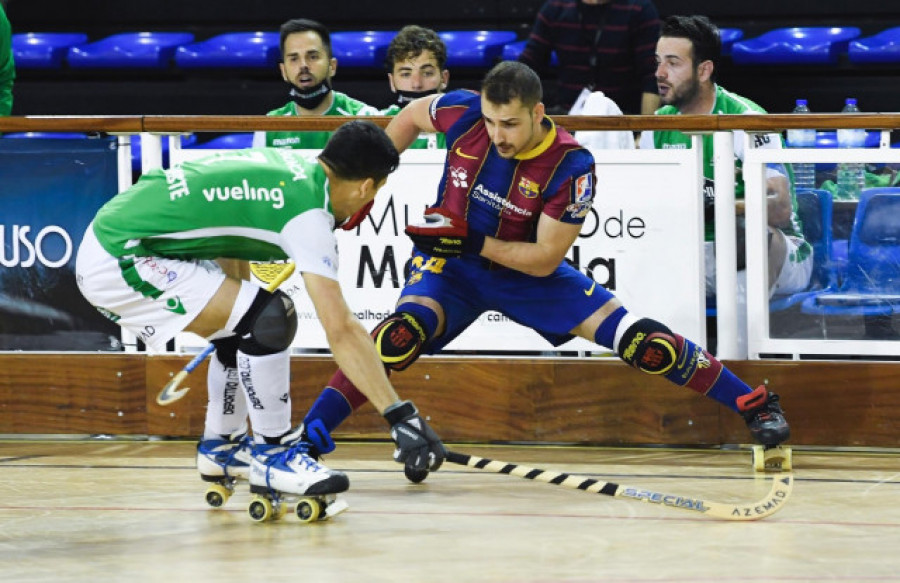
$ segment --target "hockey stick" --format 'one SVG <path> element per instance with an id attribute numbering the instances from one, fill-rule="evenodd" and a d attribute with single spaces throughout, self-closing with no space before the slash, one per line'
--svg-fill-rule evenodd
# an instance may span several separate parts
<path id="1" fill-rule="evenodd" d="M 191 372 L 199 366 L 215 349 L 214 344 L 209 344 L 166 384 L 156 397 L 157 405 L 167 406 L 179 400 L 189 392 L 190 387 L 178 388 Z M 294 272 L 294 263 L 279 263 L 277 264 L 251 264 L 251 271 L 262 281 L 268 281 L 267 291 L 272 292 Z M 257 265 L 262 266 L 257 269 Z"/>
<path id="2" fill-rule="evenodd" d="M 642 501 L 693 512 L 720 519 L 734 521 L 748 521 L 761 519 L 770 516 L 782 508 L 790 496 L 793 488 L 793 476 L 789 474 L 774 478 L 769 493 L 762 499 L 750 503 L 740 504 L 724 503 L 638 488 L 562 473 L 532 468 L 450 451 L 446 458 L 449 462 L 503 474 L 508 474 L 574 489 L 615 497 Z"/>

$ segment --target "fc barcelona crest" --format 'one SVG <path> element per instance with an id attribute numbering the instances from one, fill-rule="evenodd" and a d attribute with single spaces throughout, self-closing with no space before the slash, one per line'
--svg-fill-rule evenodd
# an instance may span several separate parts
<path id="1" fill-rule="evenodd" d="M 522 177 L 518 185 L 518 189 L 521 195 L 526 198 L 532 199 L 538 196 L 540 192 L 539 185 L 526 177 Z"/>

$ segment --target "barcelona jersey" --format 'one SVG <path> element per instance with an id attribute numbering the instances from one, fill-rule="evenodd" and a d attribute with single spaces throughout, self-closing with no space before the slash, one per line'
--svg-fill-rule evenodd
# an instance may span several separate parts
<path id="1" fill-rule="evenodd" d="M 592 155 L 577 143 L 570 134 L 547 118 L 543 122 L 549 129 L 546 138 L 534 149 L 511 159 L 502 158 L 493 146 L 482 117 L 480 95 L 469 91 L 453 91 L 432 101 L 431 120 L 437 130 L 446 133 L 448 154 L 436 204 L 457 215 L 465 217 L 471 229 L 502 240 L 534 242 L 538 218 L 543 214 L 561 222 L 581 224 L 590 209 L 594 194 L 594 163 Z"/>
<path id="2" fill-rule="evenodd" d="M 561 222 L 580 225 L 589 211 L 594 197 L 594 158 L 564 130 L 545 119 L 546 137 L 536 148 L 510 159 L 501 158 L 492 143 L 483 120 L 479 94 L 457 90 L 433 100 L 430 113 L 432 125 L 447 136 L 447 158 L 435 205 L 467 219 L 470 228 L 492 237 L 509 241 L 535 242 L 537 234 L 537 224 L 542 214 Z M 483 312 L 491 310 L 502 313 L 511 320 L 534 330 L 555 346 L 571 339 L 570 332 L 613 297 L 610 292 L 564 261 L 550 275 L 538 277 L 494 264 L 479 256 L 468 254 L 448 259 L 430 257 L 414 249 L 409 276 L 400 296 L 428 297 L 440 305 L 445 315 L 445 327 L 442 334 L 433 339 L 422 349 L 426 353 L 435 354 L 473 323 Z"/>

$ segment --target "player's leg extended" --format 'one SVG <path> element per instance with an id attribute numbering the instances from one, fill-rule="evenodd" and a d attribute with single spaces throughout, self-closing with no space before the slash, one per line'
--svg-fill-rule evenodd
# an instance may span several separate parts
<path id="1" fill-rule="evenodd" d="M 620 306 L 607 316 L 596 329 L 594 340 L 600 345 L 613 348 L 623 361 L 645 373 L 663 376 L 679 386 L 684 386 L 714 399 L 742 415 L 755 439 L 766 445 L 776 445 L 788 439 L 791 432 L 778 402 L 779 397 L 762 386 L 754 390 L 738 378 L 712 355 L 691 341 L 673 332 L 657 321 L 647 318 L 637 319 Z"/>
<path id="2" fill-rule="evenodd" d="M 421 353 L 423 346 L 434 334 L 438 326 L 438 316 L 431 308 L 412 302 L 403 302 L 398 306 L 397 311 L 378 324 L 371 333 L 377 350 L 388 373 L 393 370 L 402 371 L 413 363 Z M 342 371 L 338 369 L 304 418 L 307 438 L 316 446 L 318 453 L 327 453 L 335 449 L 330 434 L 355 410 L 367 401 L 366 397 L 352 384 Z"/>

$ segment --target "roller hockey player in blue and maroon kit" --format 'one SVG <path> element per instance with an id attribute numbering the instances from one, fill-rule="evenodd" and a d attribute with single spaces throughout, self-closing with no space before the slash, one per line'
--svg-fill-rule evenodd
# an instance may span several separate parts
<path id="1" fill-rule="evenodd" d="M 535 331 L 556 346 L 577 335 L 614 350 L 628 364 L 647 374 L 659 375 L 718 401 L 743 416 L 755 440 L 773 447 L 789 438 L 789 429 L 776 395 L 762 386 L 752 390 L 705 350 L 654 320 L 631 315 L 614 295 L 563 260 L 577 237 L 595 195 L 594 157 L 543 113 L 540 79 L 526 64 L 505 61 L 492 69 L 484 80 L 481 93 L 458 91 L 420 98 L 403 109 L 386 129 L 401 153 L 422 132 L 446 132 L 448 148 L 445 170 L 434 205 L 425 211 L 425 224 L 408 226 L 406 231 L 415 243 L 411 271 L 394 312 L 371 332 L 387 370 L 404 370 L 422 353 L 436 354 L 487 310 L 494 310 Z M 330 433 L 366 399 L 339 370 L 305 417 L 305 425 L 324 426 Z M 330 440 L 309 436 L 326 450 L 334 447 Z M 407 468 L 407 475 L 416 480 L 425 476 Z"/>

